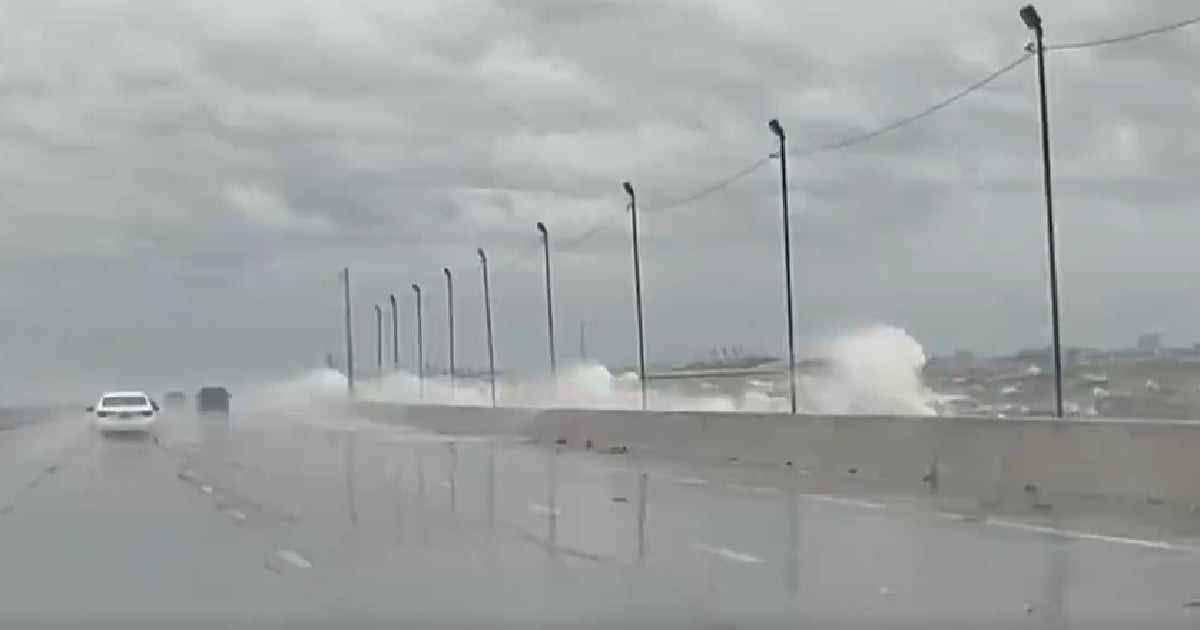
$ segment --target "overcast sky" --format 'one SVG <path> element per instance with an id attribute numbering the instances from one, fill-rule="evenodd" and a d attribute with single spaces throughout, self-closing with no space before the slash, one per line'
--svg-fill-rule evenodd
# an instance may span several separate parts
<path id="1" fill-rule="evenodd" d="M 240 382 L 304 370 L 340 347 L 339 267 L 351 265 L 359 358 L 373 363 L 374 303 L 399 294 L 405 358 L 411 357 L 412 282 L 425 285 L 430 359 L 445 357 L 443 265 L 456 272 L 461 365 L 484 364 L 476 246 L 487 247 L 493 262 L 498 350 L 501 366 L 538 370 L 546 356 L 536 220 L 547 222 L 554 243 L 560 353 L 577 357 L 580 321 L 587 320 L 589 351 L 608 362 L 629 364 L 635 355 L 629 228 L 620 181 L 632 180 L 641 199 L 648 349 L 652 363 L 693 358 L 718 345 L 782 354 L 784 347 L 778 170 L 772 161 L 719 193 L 670 211 L 656 210 L 770 154 L 775 145 L 765 121 L 779 116 L 797 152 L 889 123 L 944 98 L 1016 58 L 1029 38 L 1012 1 L 967 0 L 0 0 L 0 397 L 38 397 L 96 387 Z M 1046 343 L 1048 326 L 1034 64 L 1027 63 L 933 117 L 845 150 L 793 156 L 791 167 L 798 326 L 807 347 L 864 322 L 904 327 L 932 353 L 964 348 L 993 353 Z M 1200 26 L 1121 46 L 1055 53 L 1049 61 L 1066 342 L 1122 346 L 1144 330 L 1160 330 L 1172 344 L 1200 342 L 1200 212 Z M 1050 44 L 1104 37 L 1191 17 L 1200 10 L 1191 0 L 1049 0 L 1039 3 Z"/>

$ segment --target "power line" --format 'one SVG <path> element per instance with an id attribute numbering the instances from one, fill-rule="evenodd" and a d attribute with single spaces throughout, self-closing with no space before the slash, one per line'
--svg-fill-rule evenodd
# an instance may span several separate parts
<path id="1" fill-rule="evenodd" d="M 562 250 L 568 250 L 594 236 L 610 224 L 622 214 L 614 211 L 606 214 L 606 216 L 589 227 L 583 232 L 576 236 L 555 243 L 555 249 Z M 492 266 L 494 274 L 499 275 L 512 270 L 529 259 L 535 254 L 541 251 L 541 243 L 537 242 L 530 245 L 501 264 Z"/>
<path id="2" fill-rule="evenodd" d="M 652 206 L 642 210 L 643 214 L 648 213 L 666 212 L 694 202 L 711 195 L 745 178 L 769 162 L 771 158 L 762 158 L 697 191 L 659 206 Z M 573 237 L 560 241 L 556 245 L 556 249 L 569 250 L 593 237 L 612 224 L 614 220 L 622 216 L 623 212 L 614 210 L 609 212 L 602 218 L 588 227 L 585 231 Z M 516 257 L 509 263 L 508 267 L 515 266 L 537 249 L 532 247 L 530 250 Z"/>
<path id="3" fill-rule="evenodd" d="M 1188 19 L 1123 35 L 1086 41 L 1064 44 L 1046 46 L 1047 51 L 1070 50 L 1076 50 L 1129 42 L 1144 38 L 1162 34 L 1200 23 L 1200 15 Z"/>
<path id="4" fill-rule="evenodd" d="M 984 88 L 1018 67 L 1031 58 L 1030 52 L 1026 51 L 1008 63 L 951 95 L 915 113 L 873 130 L 849 136 L 843 139 L 792 152 L 796 156 L 808 156 L 837 150 L 861 144 L 920 121 L 937 113 L 971 94 Z M 694 192 L 660 206 L 651 206 L 644 209 L 643 213 L 667 212 L 690 204 L 712 195 L 745 178 L 769 162 L 770 156 L 755 161 L 729 175 Z M 1184 20 L 1123 35 L 1079 42 L 1047 46 L 1046 51 L 1075 50 L 1123 43 L 1170 32 L 1200 23 L 1200 15 Z M 563 242 L 559 248 L 571 249 L 593 237 L 611 224 L 621 213 L 613 211 L 580 234 Z M 512 269 L 538 249 L 531 247 L 512 259 L 503 268 Z"/>
<path id="5" fill-rule="evenodd" d="M 918 112 L 873 130 L 857 134 L 832 142 L 792 152 L 796 156 L 808 156 L 837 150 L 861 144 L 920 121 L 937 113 L 969 95 L 987 86 L 1018 67 L 1031 58 L 1031 50 L 1026 50 L 1022 55 L 966 87 Z M 1084 49 L 1124 43 L 1163 34 L 1200 23 L 1200 15 L 1179 21 L 1118 36 L 1071 43 L 1046 46 L 1046 51 L 1063 51 Z M 694 192 L 660 206 L 650 206 L 642 212 L 667 212 L 687 205 L 712 195 L 747 177 L 770 161 L 770 156 L 757 160 L 727 176 Z M 559 245 L 559 249 L 571 249 L 592 238 L 624 213 L 614 210 L 578 235 L 565 240 Z M 512 270 L 540 249 L 540 244 L 531 244 L 529 248 L 522 251 L 495 270 L 499 274 Z"/>
<path id="6" fill-rule="evenodd" d="M 719 191 L 748 176 L 770 161 L 770 157 L 764 157 L 742 168 L 728 176 L 693 193 L 658 207 L 651 206 L 643 210 L 643 213 L 656 212 L 666 212 L 702 199 Z"/>
<path id="7" fill-rule="evenodd" d="M 666 212 L 694 202 L 711 195 L 745 178 L 769 162 L 771 158 L 762 158 L 695 192 L 667 203 L 661 206 L 652 206 L 642 210 L 643 214 L 650 213 Z M 611 225 L 611 224 L 624 213 L 615 210 L 609 212 L 602 218 L 590 226 L 582 233 L 557 243 L 555 249 L 564 250 L 570 250 L 593 237 Z M 507 267 L 514 267 L 532 252 L 537 250 L 531 248 L 530 251 L 514 258 Z"/>
<path id="8" fill-rule="evenodd" d="M 942 110 L 972 93 L 985 87 L 1019 66 L 1032 56 L 1028 53 L 1024 53 L 1017 58 L 979 80 L 971 84 L 948 97 L 916 113 L 874 130 L 854 135 L 840 140 L 790 153 L 797 156 L 806 156 L 845 148 L 868 141 L 926 118 Z"/>
<path id="9" fill-rule="evenodd" d="M 937 113 L 969 95 L 989 85 L 1018 67 L 1031 58 L 1031 54 L 1027 51 L 1008 63 L 966 87 L 918 112 L 876 129 L 792 153 L 797 156 L 807 156 L 842 149 L 863 143 L 920 121 Z M 746 177 L 769 162 L 771 158 L 762 158 L 726 177 L 695 192 L 658 207 L 647 207 L 643 213 L 664 212 L 684 206 L 709 196 Z M 1048 46 L 1046 50 L 1071 50 L 1123 43 L 1161 34 L 1200 23 L 1200 15 L 1185 20 L 1124 35 L 1082 42 Z M 610 223 L 618 215 L 614 213 L 591 227 L 580 235 L 568 241 L 570 247 L 585 241 Z"/>
<path id="10" fill-rule="evenodd" d="M 558 249 L 570 249 L 593 237 L 613 222 L 617 218 L 623 214 L 615 211 L 611 211 L 602 219 L 592 224 L 589 228 L 582 233 L 563 242 L 559 245 Z"/>
<path id="11" fill-rule="evenodd" d="M 993 72 L 944 99 L 914 114 L 874 130 L 854 135 L 838 141 L 802 150 L 792 155 L 810 155 L 844 148 L 865 142 L 933 115 L 972 93 L 985 87 L 1019 66 L 1031 57 L 1027 52 Z M 763 157 L 727 176 L 692 193 L 660 206 L 649 206 L 642 213 L 666 212 L 695 202 L 716 193 L 748 176 L 769 162 L 771 157 Z M 560 247 L 568 249 L 588 240 L 614 221 L 620 214 L 616 210 L 591 226 L 581 234 L 568 240 Z M 512 266 L 521 261 L 515 260 Z"/>

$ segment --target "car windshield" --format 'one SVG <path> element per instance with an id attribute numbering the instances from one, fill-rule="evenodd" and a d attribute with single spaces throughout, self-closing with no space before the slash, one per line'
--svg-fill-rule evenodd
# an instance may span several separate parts
<path id="1" fill-rule="evenodd" d="M 790 628 L 1119 630 L 1122 626 L 1200 630 L 1200 286 L 1188 280 L 1200 257 L 1200 0 L 0 0 L 0 628 L 342 627 L 491 628 Z"/>
<path id="2" fill-rule="evenodd" d="M 143 396 L 107 396 L 102 399 L 100 406 L 105 408 L 122 407 L 143 407 L 148 405 L 147 399 Z"/>

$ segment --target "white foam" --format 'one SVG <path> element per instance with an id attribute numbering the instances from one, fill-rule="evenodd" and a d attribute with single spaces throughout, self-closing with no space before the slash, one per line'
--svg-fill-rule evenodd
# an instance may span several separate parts
<path id="1" fill-rule="evenodd" d="M 933 415 L 938 397 L 922 383 L 921 371 L 927 359 L 920 344 L 900 328 L 879 325 L 853 331 L 834 338 L 822 353 L 828 367 L 799 377 L 796 386 L 799 411 L 812 413 Z M 497 399 L 502 406 L 543 408 L 548 407 L 595 409 L 638 409 L 642 403 L 637 373 L 612 373 L 607 367 L 592 362 L 563 365 L 555 382 L 547 378 L 502 376 L 497 383 Z M 783 412 L 789 409 L 785 370 L 782 383 L 764 381 L 765 375 L 746 380 L 744 391 L 736 395 L 727 394 L 703 381 L 697 393 L 684 392 L 677 382 L 651 382 L 648 405 L 656 411 Z M 379 378 L 359 381 L 356 395 L 364 399 L 390 402 L 484 406 L 492 404 L 487 380 L 459 378 L 453 383 L 443 376 L 420 379 L 407 371 L 396 371 Z M 346 377 L 334 370 L 322 369 L 253 392 L 252 400 L 270 405 L 312 405 L 319 402 L 345 399 Z"/>

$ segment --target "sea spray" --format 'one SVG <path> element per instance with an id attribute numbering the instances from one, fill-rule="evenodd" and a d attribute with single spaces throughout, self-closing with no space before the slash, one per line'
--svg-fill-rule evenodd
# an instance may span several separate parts
<path id="1" fill-rule="evenodd" d="M 828 372 L 801 378 L 801 408 L 810 413 L 857 414 L 934 415 L 934 393 L 924 385 L 921 374 L 927 359 L 920 344 L 903 330 L 892 326 L 876 325 L 834 338 L 825 353 L 828 363 Z"/>
<path id="2" fill-rule="evenodd" d="M 920 344 L 903 330 L 886 324 L 857 329 L 835 337 L 820 351 L 823 366 L 798 377 L 798 407 L 802 413 L 934 415 L 936 395 L 922 383 L 921 372 L 927 358 Z M 501 374 L 497 380 L 497 400 L 501 406 L 541 408 L 552 407 L 586 409 L 638 409 L 641 401 L 636 373 L 612 373 L 607 367 L 593 362 L 563 365 L 556 380 Z M 649 407 L 661 411 L 787 412 L 786 365 L 778 376 L 760 375 L 741 381 L 740 393 L 732 394 L 710 385 L 691 393 L 669 380 L 650 382 Z M 442 375 L 421 380 L 409 372 L 398 371 L 357 382 L 356 395 L 360 399 L 391 402 L 475 406 L 492 404 L 487 378 L 460 378 L 453 381 Z M 274 384 L 254 393 L 254 401 L 282 404 L 316 404 L 345 397 L 347 389 L 344 375 L 324 368 L 290 381 Z"/>

